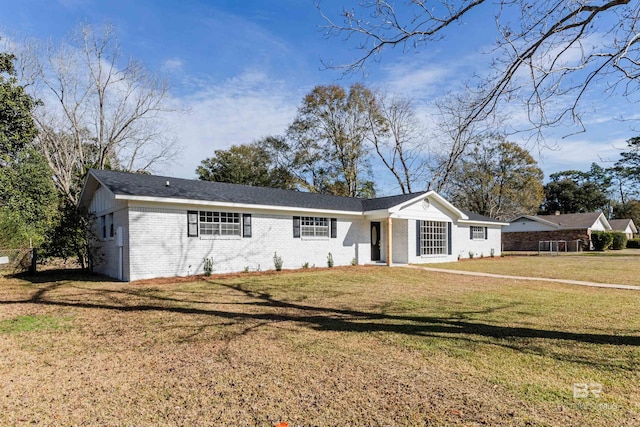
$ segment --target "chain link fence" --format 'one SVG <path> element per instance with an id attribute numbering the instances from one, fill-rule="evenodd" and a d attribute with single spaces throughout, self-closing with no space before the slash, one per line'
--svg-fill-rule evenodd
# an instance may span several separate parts
<path id="1" fill-rule="evenodd" d="M 5 273 L 14 274 L 29 271 L 34 271 L 35 267 L 36 249 L 30 248 L 4 249 L 0 248 L 0 272 Z"/>

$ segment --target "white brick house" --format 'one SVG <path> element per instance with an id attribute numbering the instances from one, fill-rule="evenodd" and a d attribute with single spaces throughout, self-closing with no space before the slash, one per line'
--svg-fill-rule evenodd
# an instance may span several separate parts
<path id="1" fill-rule="evenodd" d="M 360 199 L 257 187 L 100 170 L 90 170 L 81 195 L 80 204 L 95 215 L 103 260 L 96 268 L 97 272 L 125 281 L 162 277 L 183 276 L 203 273 L 204 258 L 212 259 L 215 273 L 274 269 L 273 257 L 276 252 L 283 260 L 285 269 L 296 269 L 307 263 L 311 266 L 327 266 L 328 253 L 332 254 L 335 265 L 381 263 L 422 263 L 454 261 L 461 257 L 499 255 L 501 248 L 501 228 L 508 224 L 459 210 L 434 191 L 372 199 Z"/>

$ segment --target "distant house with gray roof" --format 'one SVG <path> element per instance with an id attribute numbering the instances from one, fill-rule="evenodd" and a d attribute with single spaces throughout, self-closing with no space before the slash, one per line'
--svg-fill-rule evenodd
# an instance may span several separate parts
<path id="1" fill-rule="evenodd" d="M 591 246 L 591 231 L 612 231 L 611 225 L 602 212 L 594 212 L 590 213 L 581 213 L 546 215 L 521 215 L 509 221 L 509 225 L 503 228 L 503 251 L 538 251 L 542 242 L 561 242 L 560 247 L 563 251 L 563 242 L 569 251 L 589 250 Z M 548 244 L 541 245 L 546 248 L 552 248 Z"/>
<path id="2" fill-rule="evenodd" d="M 215 273 L 274 269 L 273 257 L 276 252 L 284 260 L 283 268 L 296 269 L 305 265 L 325 266 L 330 252 L 336 265 L 380 263 L 393 264 L 456 261 L 459 257 L 500 255 L 502 222 L 458 209 L 434 191 L 370 199 L 351 198 L 278 189 L 101 170 L 90 170 L 85 181 L 79 204 L 94 214 L 102 260 L 95 271 L 125 281 L 162 277 L 185 276 L 204 273 L 204 259 L 212 259 Z"/>
<path id="3" fill-rule="evenodd" d="M 614 219 L 609 221 L 613 231 L 624 232 L 628 239 L 632 239 L 638 232 L 637 228 L 632 219 Z"/>

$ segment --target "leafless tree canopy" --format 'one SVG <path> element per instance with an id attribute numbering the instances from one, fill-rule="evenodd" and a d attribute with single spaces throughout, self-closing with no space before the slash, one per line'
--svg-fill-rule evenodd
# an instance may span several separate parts
<path id="1" fill-rule="evenodd" d="M 36 95 L 44 104 L 35 111 L 35 118 L 40 131 L 39 140 L 40 146 L 54 172 L 56 184 L 61 192 L 73 201 L 77 198 L 77 180 L 86 168 L 92 167 L 102 169 L 107 167 L 129 171 L 149 170 L 152 166 L 172 158 L 177 152 L 175 141 L 167 137 L 168 133 L 162 122 L 161 115 L 169 110 L 166 105 L 167 83 L 150 74 L 135 60 L 122 57 L 117 38 L 111 27 L 105 27 L 101 33 L 88 25 L 80 28 L 66 45 L 49 46 L 43 54 L 38 55 L 37 67 L 32 76 Z"/>
<path id="2" fill-rule="evenodd" d="M 494 51 L 490 52 L 493 59 L 493 72 L 469 88 L 476 96 L 464 119 L 465 123 L 484 118 L 495 110 L 501 101 L 524 100 L 530 122 L 537 128 L 561 124 L 569 120 L 582 127 L 579 105 L 591 88 L 632 98 L 637 95 L 640 72 L 639 26 L 640 2 L 627 0 L 466 0 L 408 1 L 362 0 L 357 7 L 345 9 L 339 18 L 320 10 L 327 22 L 326 30 L 328 35 L 340 35 L 350 43 L 355 42 L 361 50 L 361 55 L 351 63 L 343 65 L 346 72 L 353 72 L 362 68 L 368 62 L 377 58 L 388 48 L 398 46 L 408 49 L 427 45 L 445 38 L 448 32 L 456 30 L 452 25 L 489 11 L 494 17 L 498 37 Z"/>
<path id="3" fill-rule="evenodd" d="M 426 140 L 424 130 L 416 116 L 415 108 L 411 100 L 397 95 L 392 95 L 382 89 L 375 94 L 375 100 L 369 104 L 367 110 L 371 131 L 367 137 L 379 158 L 395 179 L 401 192 L 405 194 L 424 189 L 425 185 L 427 166 Z"/>

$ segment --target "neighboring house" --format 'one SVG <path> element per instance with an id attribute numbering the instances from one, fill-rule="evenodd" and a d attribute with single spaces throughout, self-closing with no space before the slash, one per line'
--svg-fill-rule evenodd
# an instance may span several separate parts
<path id="1" fill-rule="evenodd" d="M 638 233 L 638 231 L 632 219 L 615 219 L 613 220 L 609 220 L 609 222 L 613 231 L 624 232 L 628 239 L 633 239 L 634 235 Z"/>
<path id="2" fill-rule="evenodd" d="M 372 199 L 360 199 L 276 189 L 100 170 L 90 170 L 86 179 L 79 203 L 95 215 L 103 260 L 94 270 L 120 280 L 130 281 L 158 277 L 184 276 L 203 273 L 204 258 L 212 258 L 215 273 L 274 269 L 273 257 L 276 252 L 284 261 L 283 268 L 293 269 L 300 268 L 306 263 L 310 266 L 327 266 L 328 253 L 332 254 L 335 265 L 382 263 L 418 263 L 456 261 L 459 257 L 500 255 L 501 229 L 506 223 L 461 211 L 433 191 Z"/>
<path id="3" fill-rule="evenodd" d="M 591 248 L 591 231 L 611 231 L 611 226 L 604 215 L 598 211 L 593 213 L 582 213 L 530 216 L 532 215 L 522 215 L 509 221 L 509 225 L 503 228 L 503 251 L 528 251 L 539 250 L 541 242 L 567 242 L 567 251 L 587 250 Z"/>

